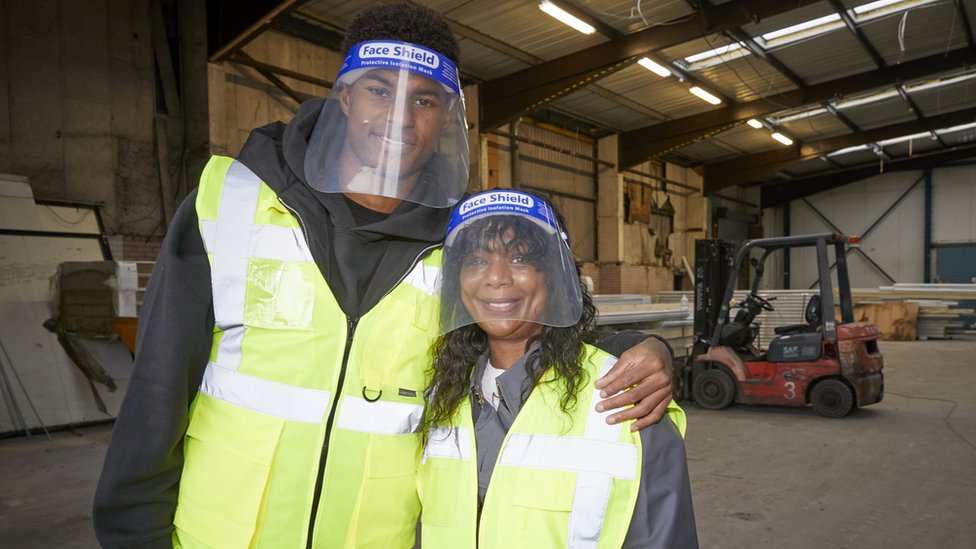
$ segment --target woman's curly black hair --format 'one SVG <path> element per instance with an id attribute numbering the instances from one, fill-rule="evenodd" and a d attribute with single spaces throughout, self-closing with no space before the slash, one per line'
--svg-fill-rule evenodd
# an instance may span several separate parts
<path id="1" fill-rule="evenodd" d="M 445 18 L 437 12 L 427 7 L 399 2 L 401 3 L 381 3 L 369 6 L 360 11 L 349 24 L 342 46 L 344 56 L 356 45 L 362 42 L 373 40 L 392 40 L 406 42 L 425 47 L 449 58 L 458 66 L 460 59 L 460 46 Z"/>
<path id="2" fill-rule="evenodd" d="M 547 289 L 547 307 L 567 306 L 570 294 L 563 278 L 551 268 L 560 263 L 549 258 L 559 252 L 539 225 L 518 216 L 491 216 L 474 223 L 460 232 L 443 264 L 443 295 L 458 295 L 461 264 L 468 255 L 478 249 L 517 249 L 531 265 L 543 273 Z M 432 347 L 433 361 L 429 384 L 426 391 L 427 407 L 420 428 L 425 437 L 430 427 L 448 425 L 463 399 L 468 397 L 474 367 L 478 359 L 488 348 L 487 334 L 473 322 L 439 337 Z M 542 331 L 527 341 L 526 352 L 535 341 L 539 343 L 539 359 L 526 364 L 528 378 L 522 389 L 524 399 L 548 371 L 554 372 L 552 382 L 563 384 L 560 408 L 567 414 L 575 408 L 578 394 L 589 380 L 582 366 L 584 343 L 591 340 L 594 332 L 595 310 L 590 294 L 584 285 L 576 281 L 582 295 L 582 313 L 578 322 L 570 327 L 543 326 Z M 459 299 L 452 303 L 442 303 L 442 322 L 456 326 L 453 315 L 469 315 Z M 563 226 L 561 215 L 556 211 L 559 227 Z"/>

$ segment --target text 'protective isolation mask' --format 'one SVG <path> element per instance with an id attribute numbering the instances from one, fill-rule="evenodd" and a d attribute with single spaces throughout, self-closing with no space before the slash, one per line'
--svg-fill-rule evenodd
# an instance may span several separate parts
<path id="1" fill-rule="evenodd" d="M 358 193 L 399 199 L 435 207 L 452 207 L 465 193 L 469 171 L 467 128 L 457 68 L 451 60 L 427 48 L 398 41 L 368 41 L 357 45 L 350 50 L 310 137 L 304 165 L 307 182 L 315 189 L 324 192 Z"/>
<path id="2" fill-rule="evenodd" d="M 445 243 L 441 283 L 441 328 L 442 334 L 473 323 L 524 321 L 555 327 L 568 327 L 578 323 L 582 312 L 582 297 L 577 269 L 566 235 L 550 205 L 539 197 L 513 190 L 493 190 L 477 194 L 460 203 L 452 214 Z"/>

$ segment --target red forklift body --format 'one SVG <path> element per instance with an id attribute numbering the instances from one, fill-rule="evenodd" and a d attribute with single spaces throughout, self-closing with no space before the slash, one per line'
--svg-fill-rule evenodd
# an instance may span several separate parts
<path id="1" fill-rule="evenodd" d="M 730 245 L 716 241 L 703 241 L 704 253 L 696 253 L 696 303 L 695 318 L 696 338 L 693 353 L 678 377 L 679 395 L 689 396 L 706 408 L 722 408 L 731 403 L 805 406 L 810 403 L 818 413 L 830 417 L 844 417 L 855 407 L 873 404 L 883 399 L 883 359 L 876 345 L 880 335 L 873 323 L 854 322 L 844 251 L 848 236 L 823 234 L 748 241 L 730 258 L 713 261 L 717 256 L 729 255 Z M 759 296 L 758 289 L 766 258 L 771 252 L 798 246 L 816 246 L 820 276 L 820 292 L 808 302 L 805 324 L 781 327 L 765 351 L 754 347 L 753 342 L 758 329 L 752 322 L 764 310 L 773 311 L 772 300 Z M 761 259 L 751 261 L 757 275 L 750 294 L 740 304 L 733 321 L 729 319 L 729 312 L 739 266 L 752 249 L 763 250 Z M 840 320 L 818 311 L 835 311 L 827 252 L 828 245 L 835 248 Z M 708 273 L 713 268 L 727 269 L 730 274 L 726 282 Z M 718 297 L 718 288 L 708 288 L 717 281 L 725 282 L 722 297 Z"/>

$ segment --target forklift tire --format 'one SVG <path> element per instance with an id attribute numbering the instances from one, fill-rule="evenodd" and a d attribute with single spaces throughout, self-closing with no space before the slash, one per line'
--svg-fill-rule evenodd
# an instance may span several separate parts
<path id="1" fill-rule="evenodd" d="M 842 418 L 848 415 L 854 408 L 854 395 L 849 386 L 839 379 L 827 379 L 817 383 L 812 389 L 810 399 L 814 410 L 822 416 L 830 418 Z"/>
<path id="2" fill-rule="evenodd" d="M 735 383 L 731 376 L 723 370 L 718 368 L 713 368 L 704 371 L 694 379 L 692 393 L 693 398 L 702 408 L 715 410 L 722 409 L 731 404 L 735 396 Z"/>

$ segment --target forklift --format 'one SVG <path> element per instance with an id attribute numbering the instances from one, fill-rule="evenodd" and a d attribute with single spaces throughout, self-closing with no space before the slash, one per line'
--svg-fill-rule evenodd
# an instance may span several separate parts
<path id="1" fill-rule="evenodd" d="M 722 409 L 733 403 L 802 406 L 809 404 L 823 417 L 844 418 L 856 407 L 879 403 L 883 397 L 883 358 L 878 348 L 879 330 L 870 322 L 855 322 L 844 245 L 857 245 L 858 237 L 830 233 L 749 240 L 737 247 L 736 243 L 715 239 L 697 240 L 696 245 L 694 308 L 694 344 L 686 360 L 675 365 L 675 394 L 708 409 Z M 759 328 L 755 321 L 763 311 L 773 311 L 775 297 L 765 298 L 759 292 L 766 260 L 774 252 L 803 247 L 815 247 L 819 279 L 819 293 L 812 296 L 806 305 L 803 323 L 775 328 L 775 336 L 765 350 L 756 345 Z M 736 304 L 737 311 L 730 319 L 730 312 L 740 270 L 747 261 L 756 274 L 748 295 Z M 840 321 L 836 319 L 828 249 L 834 249 Z"/>

